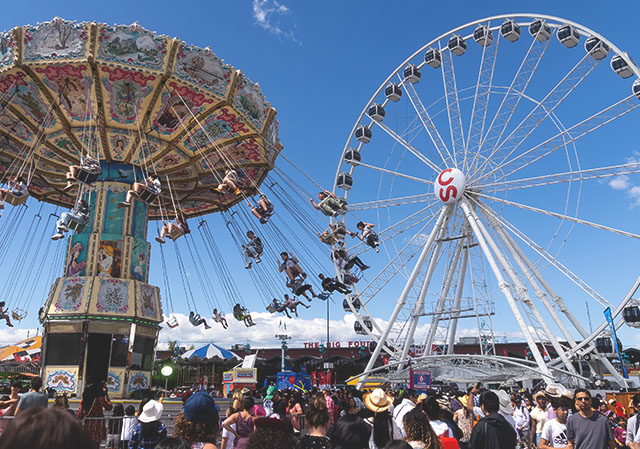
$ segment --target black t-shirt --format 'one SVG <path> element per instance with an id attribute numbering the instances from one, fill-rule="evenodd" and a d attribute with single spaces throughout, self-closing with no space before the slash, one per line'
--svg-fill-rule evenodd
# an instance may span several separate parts
<path id="1" fill-rule="evenodd" d="M 282 399 L 280 399 L 280 400 L 276 402 L 274 400 L 273 405 L 273 412 L 278 414 L 283 419 L 286 415 L 286 405 Z"/>
<path id="2" fill-rule="evenodd" d="M 329 438 L 325 436 L 326 437 L 314 436 L 306 435 L 298 441 L 298 444 L 296 445 L 296 449 L 331 449 L 331 444 Z"/>

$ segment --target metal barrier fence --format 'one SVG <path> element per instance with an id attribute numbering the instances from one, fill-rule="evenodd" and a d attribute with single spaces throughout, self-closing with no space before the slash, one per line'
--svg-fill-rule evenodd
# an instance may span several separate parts
<path id="1" fill-rule="evenodd" d="M 131 417 L 121 417 L 106 416 L 104 417 L 86 417 L 80 420 L 91 435 L 104 435 L 100 440 L 99 448 L 103 449 L 126 449 L 128 446 L 123 439 L 122 431 L 125 424 L 124 420 Z M 301 437 L 307 434 L 305 415 L 290 415 L 286 417 L 291 421 L 295 433 Z M 171 413 L 162 416 L 160 420 L 166 427 L 168 436 L 173 435 L 174 421 L 177 414 Z M 9 420 L 15 419 L 11 416 L 0 416 L 0 429 L 4 429 Z M 222 430 L 220 425 L 220 434 L 216 443 L 219 448 Z M 224 422 L 225 417 L 220 417 L 220 423 Z M 136 419 L 134 425 L 138 423 Z"/>

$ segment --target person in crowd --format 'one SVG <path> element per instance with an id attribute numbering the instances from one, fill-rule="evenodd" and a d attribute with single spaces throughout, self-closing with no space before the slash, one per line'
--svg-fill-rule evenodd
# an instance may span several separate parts
<path id="1" fill-rule="evenodd" d="M 237 171 L 233 169 L 227 169 L 224 177 L 222 181 L 216 188 L 212 189 L 213 192 L 222 194 L 227 193 L 234 193 L 235 195 L 239 195 L 243 192 L 239 189 L 240 181 Z"/>
<path id="2" fill-rule="evenodd" d="M 357 405 L 356 401 L 354 397 L 351 396 L 347 398 L 347 399 L 343 404 L 342 410 L 340 410 L 340 416 L 343 416 L 347 414 L 356 414 L 358 413 L 360 409 Z"/>
<path id="3" fill-rule="evenodd" d="M 69 401 L 66 393 L 64 393 L 56 396 L 53 403 L 52 408 L 57 408 L 62 410 L 66 410 L 69 413 L 75 417 L 75 413 L 71 410 L 69 408 Z"/>
<path id="4" fill-rule="evenodd" d="M 76 179 L 73 173 L 74 169 L 77 170 L 85 170 L 91 173 L 97 173 L 101 171 L 100 161 L 96 159 L 87 153 L 85 157 L 81 155 L 80 160 L 80 165 L 71 165 L 65 175 L 67 182 L 66 186 L 62 189 L 63 193 L 69 190 L 73 187 L 73 184 Z"/>
<path id="5" fill-rule="evenodd" d="M 601 401 L 596 405 L 594 402 L 594 406 L 596 406 L 598 412 L 605 416 L 607 419 L 612 420 L 612 419 L 615 415 L 615 414 L 611 409 L 608 404 L 610 404 L 610 402 Z"/>
<path id="6" fill-rule="evenodd" d="M 163 413 L 163 403 L 152 399 L 145 399 L 141 404 L 142 410 L 138 417 L 139 422 L 133 430 L 129 444 L 129 449 L 155 449 L 156 445 L 162 440 L 167 437 L 167 430 L 165 426 L 160 420 Z"/>
<path id="7" fill-rule="evenodd" d="M 630 449 L 634 449 L 636 448 L 632 445 L 640 427 L 640 420 L 639 416 L 640 410 L 640 393 L 636 393 L 632 398 L 631 403 L 634 410 L 634 414 L 627 420 L 626 431 L 625 445 Z"/>
<path id="8" fill-rule="evenodd" d="M 120 437 L 121 442 L 120 449 L 127 449 L 134 429 L 137 425 L 138 421 L 135 415 L 135 407 L 130 405 L 125 408 L 124 413 L 122 424 L 122 429 Z"/>
<path id="9" fill-rule="evenodd" d="M 412 448 L 429 449 L 439 449 L 440 445 L 438 437 L 431 426 L 427 417 L 420 409 L 413 408 L 403 415 L 403 430 L 405 435 L 404 439 Z"/>
<path id="10" fill-rule="evenodd" d="M 14 326 L 11 322 L 8 312 L 9 310 L 7 306 L 6 308 L 6 304 L 5 301 L 0 301 L 0 320 L 3 319 L 5 320 L 7 326 L 10 327 L 14 327 Z"/>
<path id="11" fill-rule="evenodd" d="M 134 189 L 128 190 L 126 194 L 125 201 L 118 204 L 118 207 L 126 207 L 130 206 L 134 197 L 138 197 L 138 193 L 134 190 L 137 184 L 141 184 L 155 195 L 159 195 L 161 191 L 161 183 L 158 177 L 154 175 L 150 175 L 145 178 L 143 183 L 134 183 Z"/>
<path id="12" fill-rule="evenodd" d="M 350 235 L 353 237 L 357 237 L 367 245 L 372 248 L 379 254 L 379 238 L 377 234 L 373 230 L 374 225 L 370 223 L 366 223 L 361 221 L 356 224 L 357 229 L 361 232 L 361 234 L 353 233 Z"/>
<path id="13" fill-rule="evenodd" d="M 44 408 L 48 407 L 48 398 L 47 394 L 40 392 L 43 383 L 41 377 L 33 377 L 30 384 L 31 388 L 27 393 L 23 394 L 18 403 L 15 413 L 16 416 L 27 409 L 34 408 Z"/>
<path id="14" fill-rule="evenodd" d="M 474 414 L 468 410 L 467 406 L 468 396 L 464 395 L 457 398 L 461 405 L 461 406 L 454 414 L 453 419 L 455 423 L 461 431 L 462 435 L 459 440 L 460 449 L 467 449 L 474 423 Z"/>
<path id="15" fill-rule="evenodd" d="M 159 442 L 154 449 L 193 449 L 185 440 L 181 438 L 171 437 L 167 437 Z M 211 446 L 215 449 L 215 444 Z"/>
<path id="16" fill-rule="evenodd" d="M 295 449 L 296 442 L 290 422 L 274 417 L 259 417 L 254 420 L 254 425 L 255 429 L 249 437 L 246 446 L 247 449 Z"/>
<path id="17" fill-rule="evenodd" d="M 364 400 L 365 407 L 371 412 L 364 421 L 372 427 L 369 446 L 372 449 L 381 449 L 390 441 L 396 439 L 403 439 L 402 431 L 395 422 L 389 412 L 390 407 L 393 405 L 393 399 L 389 396 L 380 388 L 376 388 L 372 392 L 365 395 Z"/>
<path id="18" fill-rule="evenodd" d="M 117 404 L 113 406 L 112 419 L 108 419 L 106 442 L 106 449 L 118 449 L 120 445 L 120 440 L 122 428 L 122 420 L 124 416 L 124 408 L 122 404 Z"/>
<path id="19" fill-rule="evenodd" d="M 237 412 L 226 418 L 222 424 L 222 427 L 234 435 L 235 439 L 234 448 L 239 449 L 246 449 L 249 437 L 253 429 L 253 420 L 254 422 L 253 408 L 255 404 L 254 399 L 249 395 L 245 395 L 243 401 L 242 410 Z M 232 428 L 231 424 L 236 424 L 236 429 Z"/>
<path id="20" fill-rule="evenodd" d="M 281 417 L 285 417 L 287 409 L 287 402 L 282 396 L 281 391 L 280 393 L 277 389 L 274 393 L 272 400 L 272 407 L 273 413 Z"/>
<path id="21" fill-rule="evenodd" d="M 404 428 L 403 419 L 405 414 L 414 409 L 417 402 L 418 395 L 414 389 L 409 388 L 409 389 L 404 390 L 401 396 L 401 401 L 395 409 L 394 408 L 393 416 L 395 423 L 402 431 L 403 435 L 406 435 Z"/>
<path id="22" fill-rule="evenodd" d="M 212 314 L 212 315 L 214 322 L 222 324 L 223 328 L 226 329 L 228 328 L 228 324 L 223 312 L 219 312 L 216 307 L 215 309 L 214 307 Z"/>
<path id="23" fill-rule="evenodd" d="M 177 415 L 174 423 L 173 436 L 182 438 L 190 445 L 191 449 L 218 449 L 215 445 L 219 432 L 219 420 L 218 409 L 214 400 L 208 393 L 200 391 L 190 396 L 184 405 L 183 412 Z"/>
<path id="24" fill-rule="evenodd" d="M 96 379 L 91 379 L 83 392 L 79 407 L 76 414 L 77 418 L 82 420 L 86 417 L 91 418 L 100 418 L 104 417 L 104 411 L 111 411 L 113 407 L 108 395 L 108 390 L 105 383 Z M 96 420 L 90 419 L 83 422 L 85 426 L 95 444 L 99 445 L 102 440 L 105 439 L 107 429 L 103 420 Z"/>
<path id="25" fill-rule="evenodd" d="M 325 399 L 320 395 L 315 395 L 309 402 L 305 414 L 307 434 L 298 441 L 297 449 L 331 449 L 331 440 L 326 436 L 329 428 L 329 411 Z"/>
<path id="26" fill-rule="evenodd" d="M 339 418 L 339 413 L 338 406 L 335 399 L 333 397 L 329 389 L 323 391 L 324 398 L 329 412 L 330 422 L 331 427 L 336 423 Z"/>
<path id="27" fill-rule="evenodd" d="M 507 421 L 515 430 L 515 422 L 513 416 L 513 407 L 510 394 L 503 390 L 498 390 L 496 393 L 499 398 L 500 407 L 499 412 Z"/>
<path id="28" fill-rule="evenodd" d="M 513 449 L 516 444 L 516 433 L 512 426 L 507 422 L 503 416 L 499 414 L 500 403 L 497 394 L 491 391 L 485 391 L 480 396 L 480 406 L 485 417 L 480 418 L 474 427 L 471 436 L 469 444 L 469 448 L 474 449 Z"/>
<path id="29" fill-rule="evenodd" d="M 35 407 L 26 410 L 14 419 L 10 420 L 0 439 L 0 449 L 94 449 L 93 441 L 79 421 L 64 411 L 56 408 L 47 408 Z"/>
<path id="30" fill-rule="evenodd" d="M 243 321 L 246 327 L 250 327 L 256 325 L 253 321 L 251 316 L 246 308 L 237 303 L 233 309 L 233 314 L 235 319 L 239 321 Z"/>
<path id="31" fill-rule="evenodd" d="M 531 423 L 529 412 L 521 396 L 517 394 L 512 395 L 513 413 L 513 417 L 519 445 L 523 448 L 529 448 L 531 440 L 530 429 L 530 421 Z"/>
<path id="32" fill-rule="evenodd" d="M 232 395 L 232 402 L 231 406 L 226 411 L 225 419 L 238 412 L 243 409 L 243 397 L 242 393 L 240 389 L 234 389 Z M 222 431 L 221 444 L 220 449 L 230 449 L 234 447 L 235 435 L 230 431 L 223 427 Z M 237 427 L 236 423 L 230 424 L 231 430 L 235 431 Z"/>
<path id="33" fill-rule="evenodd" d="M 192 325 L 196 327 L 202 324 L 203 324 L 205 329 L 211 329 L 209 328 L 212 327 L 207 324 L 205 319 L 200 316 L 199 314 L 195 314 L 195 312 L 194 311 L 190 311 L 189 318 L 189 320 Z"/>
<path id="34" fill-rule="evenodd" d="M 304 414 L 302 406 L 302 397 L 300 393 L 294 392 L 289 399 L 287 409 L 286 415 L 291 417 L 291 423 L 295 431 L 300 431 L 301 428 L 300 423 L 301 421 L 299 417 Z"/>
<path id="35" fill-rule="evenodd" d="M 604 448 L 614 449 L 615 445 L 613 433 L 610 423 L 602 414 L 595 412 L 592 406 L 592 397 L 590 392 L 583 388 L 579 388 L 574 391 L 574 405 L 577 412 L 572 414 L 567 420 L 566 429 L 566 435 L 569 443 L 566 448 L 573 449 Z"/>
<path id="36" fill-rule="evenodd" d="M 348 289 L 348 287 L 343 283 L 332 277 L 326 276 L 320 272 L 319 276 L 323 290 L 331 293 L 337 290 L 339 293 L 346 294 L 351 293 L 352 290 Z"/>
<path id="37" fill-rule="evenodd" d="M 167 221 L 163 219 L 162 221 L 163 225 L 160 231 L 160 235 L 155 238 L 158 243 L 163 244 L 166 242 L 165 237 L 168 235 L 175 240 L 177 237 L 175 236 L 181 236 L 190 233 L 190 229 L 186 217 L 181 209 L 177 209 L 176 212 L 175 221 L 167 223 Z"/>
<path id="38" fill-rule="evenodd" d="M 314 202 L 313 198 L 309 199 L 314 208 L 321 211 L 325 216 L 334 217 L 345 214 L 347 210 L 346 203 L 343 199 L 339 199 L 332 193 L 326 190 L 325 190 L 318 193 L 317 197 L 319 201 L 318 203 Z"/>
<path id="39" fill-rule="evenodd" d="M 371 448 L 370 444 L 371 436 L 371 424 L 367 424 L 363 419 L 356 415 L 346 415 L 337 421 L 329 435 L 332 444 L 331 449 L 367 449 Z M 389 410 L 388 407 L 384 409 Z M 380 449 L 385 446 L 381 446 Z"/>
<path id="40" fill-rule="evenodd" d="M 565 397 L 562 397 L 552 400 L 552 406 L 557 417 L 547 421 L 544 426 L 538 449 L 564 448 L 568 445 L 566 426 L 569 411 L 572 407 L 571 400 Z"/>
<path id="41" fill-rule="evenodd" d="M 299 260 L 295 256 L 291 255 L 287 252 L 281 252 L 280 254 L 282 261 L 277 260 L 279 272 L 284 272 L 287 276 L 289 281 L 292 281 L 299 276 L 304 279 L 308 275 L 299 267 Z"/>
<path id="42" fill-rule="evenodd" d="M 627 414 L 622 404 L 618 403 L 615 398 L 610 398 L 607 402 L 611 408 L 612 407 L 615 411 L 615 415 L 622 418 L 627 418 Z"/>
<path id="43" fill-rule="evenodd" d="M 536 406 L 531 410 L 530 415 L 532 422 L 531 427 L 532 425 L 531 439 L 532 437 L 531 445 L 539 446 L 542 430 L 547 420 L 547 412 L 548 400 L 543 391 L 538 391 L 533 397 Z"/>
<path id="44" fill-rule="evenodd" d="M 62 213 L 59 220 L 56 223 L 57 233 L 51 236 L 52 241 L 64 238 L 64 233 L 69 231 L 69 226 L 72 221 L 78 223 L 86 225 L 89 221 L 89 208 L 87 203 L 84 199 L 80 199 L 76 204 L 72 211 Z"/>
<path id="45" fill-rule="evenodd" d="M 261 262 L 261 256 L 263 252 L 263 244 L 260 238 L 255 235 L 250 229 L 246 234 L 249 239 L 248 243 L 242 245 L 242 252 L 245 263 L 245 268 L 250 269 L 252 265 L 251 259 L 255 259 L 256 264 Z"/>
<path id="46" fill-rule="evenodd" d="M 613 430 L 616 449 L 624 449 L 626 445 L 625 440 L 626 442 L 626 419 L 622 417 L 616 416 L 615 423 Z"/>
<path id="47" fill-rule="evenodd" d="M 8 184 L 9 189 L 0 189 L 0 210 L 5 208 L 4 200 L 6 195 L 12 195 L 18 198 L 23 197 L 29 194 L 27 185 L 22 177 L 12 177 L 14 178 L 9 179 Z"/>
<path id="48" fill-rule="evenodd" d="M 257 218 L 258 218 L 261 224 L 266 224 L 269 218 L 273 215 L 274 211 L 274 207 L 273 203 L 269 200 L 265 194 L 260 193 L 258 202 L 252 206 L 249 200 L 246 201 L 251 210 L 251 213 Z"/>

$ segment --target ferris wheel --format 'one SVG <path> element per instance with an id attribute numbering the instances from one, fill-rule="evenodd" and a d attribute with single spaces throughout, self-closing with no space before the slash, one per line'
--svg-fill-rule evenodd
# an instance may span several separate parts
<path id="1" fill-rule="evenodd" d="M 572 21 L 544 15 L 520 14 L 490 17 L 455 28 L 425 44 L 393 70 L 371 97 L 352 129 L 338 164 L 333 193 L 348 199 L 348 214 L 330 219 L 334 227 L 340 220 L 350 232 L 357 222 L 372 224 L 381 244 L 377 255 L 363 242 L 345 237 L 341 244 L 351 257 L 359 256 L 372 266 L 351 288 L 342 305 L 355 316 L 355 332 L 369 335 L 377 344 L 360 384 L 366 380 L 380 354 L 387 352 L 389 373 L 405 377 L 409 359 L 414 368 L 426 365 L 440 377 L 462 380 L 465 372 L 477 379 L 539 378 L 549 382 L 586 383 L 597 374 L 609 374 L 621 384 L 625 382 L 607 357 L 612 351 L 605 323 L 589 330 L 584 315 L 585 301 L 598 311 L 610 306 L 619 327 L 634 303 L 638 280 L 624 299 L 607 297 L 586 279 L 593 271 L 584 269 L 583 258 L 588 255 L 613 264 L 616 247 L 636 247 L 639 236 L 623 215 L 628 206 L 623 190 L 631 187 L 629 175 L 640 173 L 640 164 L 633 154 L 640 102 L 640 71 L 628 54 L 598 33 Z M 510 327 L 527 342 L 527 354 L 496 354 L 497 330 Z M 453 346 L 461 338 L 477 346 L 477 356 L 455 355 Z M 337 267 L 339 277 L 354 280 L 360 278 Z"/>

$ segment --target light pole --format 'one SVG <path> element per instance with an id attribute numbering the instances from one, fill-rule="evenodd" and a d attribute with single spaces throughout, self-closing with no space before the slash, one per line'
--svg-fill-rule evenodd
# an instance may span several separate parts
<path id="1" fill-rule="evenodd" d="M 290 336 L 286 334 L 276 334 L 275 337 L 281 341 L 281 372 L 285 372 L 285 352 L 287 348 L 287 340 L 291 339 L 291 336 Z"/>

